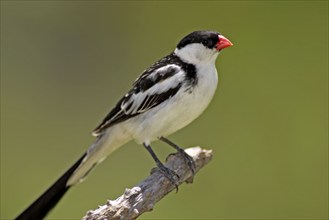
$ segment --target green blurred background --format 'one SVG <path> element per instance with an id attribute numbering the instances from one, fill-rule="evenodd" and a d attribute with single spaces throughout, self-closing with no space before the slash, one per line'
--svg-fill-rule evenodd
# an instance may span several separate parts
<path id="1" fill-rule="evenodd" d="M 144 214 L 141 219 L 207 219 L 282 218 L 311 219 L 328 217 L 328 9 L 328 1 L 161 1 L 157 2 L 111 1 L 1 1 L 1 219 L 13 218 L 38 196 L 78 158 L 94 140 L 90 133 L 141 72 L 156 60 L 169 53 L 183 36 L 194 30 L 204 29 L 217 30 L 233 42 L 235 46 L 222 51 L 217 62 L 221 83 L 213 101 L 204 114 L 191 125 L 171 136 L 172 140 L 185 147 L 198 145 L 215 150 L 213 161 L 196 176 L 194 184 L 181 186 L 178 194 L 172 193 L 155 206 L 154 212 Z M 95 170 L 84 183 L 72 189 L 52 212 L 47 219 L 77 219 L 109 198 L 114 199 L 122 193 L 126 187 L 132 187 L 147 175 L 154 162 L 144 148 L 132 142 L 114 153 Z M 173 149 L 156 141 L 153 147 L 162 159 Z"/>

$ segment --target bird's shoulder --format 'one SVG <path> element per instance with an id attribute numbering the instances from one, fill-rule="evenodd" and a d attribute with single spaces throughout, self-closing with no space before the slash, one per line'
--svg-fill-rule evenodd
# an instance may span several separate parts
<path id="1" fill-rule="evenodd" d="M 174 71 L 180 70 L 185 72 L 185 74 L 192 75 L 194 75 L 196 71 L 195 70 L 195 66 L 192 64 L 187 63 L 182 60 L 181 60 L 174 52 L 164 57 L 156 62 L 143 72 L 136 80 L 133 85 L 135 86 L 139 83 L 144 83 L 143 81 L 144 79 L 153 78 L 155 75 L 157 79 L 164 78 L 172 76 Z"/>

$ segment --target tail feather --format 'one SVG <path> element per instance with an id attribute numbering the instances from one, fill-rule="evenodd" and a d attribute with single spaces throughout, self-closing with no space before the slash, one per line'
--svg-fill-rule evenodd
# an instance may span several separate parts
<path id="1" fill-rule="evenodd" d="M 59 201 L 71 186 L 81 182 L 90 172 L 93 168 L 119 147 L 130 140 L 129 134 L 121 127 L 111 127 L 113 128 L 108 128 L 107 132 L 98 137 L 96 141 L 93 144 L 81 158 L 68 170 L 45 192 L 32 204 L 15 219 L 17 220 L 36 220 L 43 219 L 47 214 Z"/>
<path id="2" fill-rule="evenodd" d="M 86 155 L 85 153 L 77 162 L 58 179 L 49 189 L 45 192 L 34 202 L 24 211 L 15 219 L 18 220 L 36 220 L 43 219 L 47 214 L 58 202 L 67 191 L 70 187 L 70 185 L 67 185 L 68 180 L 79 166 L 85 157 Z"/>

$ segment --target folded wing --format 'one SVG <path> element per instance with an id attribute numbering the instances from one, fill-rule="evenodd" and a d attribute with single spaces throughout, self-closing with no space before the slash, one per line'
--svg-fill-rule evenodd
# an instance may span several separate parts
<path id="1" fill-rule="evenodd" d="M 104 119 L 100 125 L 93 131 L 93 136 L 98 136 L 107 128 L 115 124 L 126 120 L 143 113 L 151 109 L 168 100 L 175 95 L 181 87 L 185 77 L 185 73 L 178 65 L 173 64 L 146 71 L 134 82 L 133 87 L 116 105 L 108 115 Z"/>

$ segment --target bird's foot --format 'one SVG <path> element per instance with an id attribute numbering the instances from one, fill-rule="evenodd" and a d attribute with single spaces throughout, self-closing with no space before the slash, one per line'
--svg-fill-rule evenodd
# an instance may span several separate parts
<path id="1" fill-rule="evenodd" d="M 196 166 L 194 161 L 192 157 L 186 153 L 184 149 L 180 147 L 168 139 L 162 136 L 158 139 L 168 144 L 177 150 L 177 151 L 184 159 L 184 160 L 189 167 L 192 173 L 192 179 L 196 171 Z"/>
<path id="2" fill-rule="evenodd" d="M 177 173 L 163 165 L 164 164 L 161 163 L 157 164 L 158 167 L 161 172 L 172 184 L 173 185 L 174 185 L 176 189 L 176 194 L 178 191 L 179 175 Z"/>
<path id="3" fill-rule="evenodd" d="M 195 175 L 196 170 L 196 166 L 193 158 L 184 151 L 184 149 L 180 149 L 179 151 L 178 149 L 178 153 L 183 157 L 185 162 L 189 167 L 191 171 L 193 176 Z"/>

